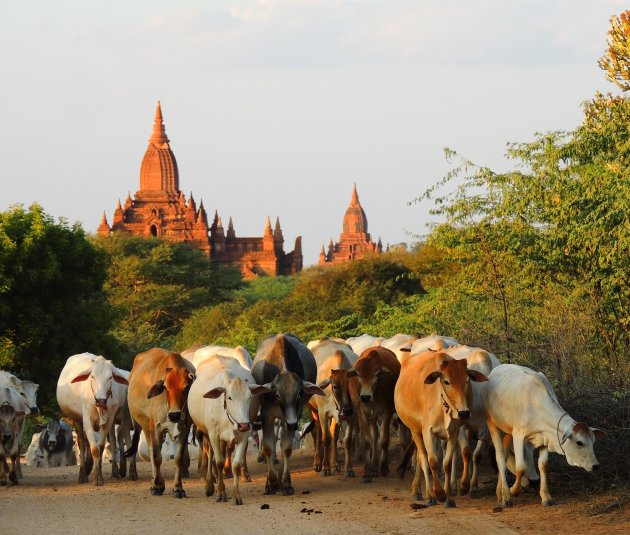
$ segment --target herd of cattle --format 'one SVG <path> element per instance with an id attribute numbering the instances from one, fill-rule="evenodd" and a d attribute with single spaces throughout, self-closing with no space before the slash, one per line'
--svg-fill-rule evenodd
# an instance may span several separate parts
<path id="1" fill-rule="evenodd" d="M 305 345 L 291 333 L 268 336 L 259 345 L 254 360 L 245 349 L 216 346 L 192 347 L 180 354 L 156 347 L 135 357 L 131 373 L 117 367 L 101 356 L 85 353 L 69 357 L 57 382 L 57 401 L 62 412 L 73 424 L 76 434 L 80 484 L 93 472 L 95 485 L 103 485 L 103 454 L 109 439 L 113 476 L 137 479 L 136 458 L 141 438 L 145 440 L 152 466 L 151 495 L 162 495 L 166 486 L 161 471 L 163 441 L 168 434 L 174 445 L 175 473 L 172 493 L 179 498 L 186 496 L 182 483 L 190 464 L 189 435 L 197 438 L 200 473 L 205 475 L 205 495 L 217 495 L 217 501 L 228 501 L 224 477 L 233 474 L 232 498 L 237 506 L 243 503 L 239 488 L 241 476 L 250 481 L 246 460 L 248 437 L 262 427 L 260 450 L 268 468 L 264 493 L 294 494 L 289 461 L 304 406 L 310 411 L 314 448 L 313 469 L 327 476 L 342 469 L 347 477 L 354 477 L 353 453 L 365 458 L 364 481 L 389 473 L 390 432 L 396 428 L 405 457 L 399 468 L 402 474 L 412 457 L 416 465 L 411 494 L 421 500 L 421 479 L 424 474 L 425 499 L 432 505 L 442 501 L 448 508 L 455 505 L 453 495 L 477 492 L 479 457 L 484 448 L 494 447 L 498 472 L 497 497 L 501 505 L 510 505 L 523 486 L 538 483 L 543 505 L 552 505 L 546 474 L 549 451 L 564 455 L 568 463 L 591 471 L 599 467 L 592 445 L 604 433 L 574 420 L 563 410 L 545 375 L 515 364 L 501 364 L 493 354 L 443 336 L 420 337 L 400 334 L 386 340 L 367 335 L 346 339 L 321 339 Z M 0 485 L 16 484 L 21 476 L 19 457 L 26 414 L 37 414 L 36 384 L 0 371 Z M 66 423 L 53 420 L 41 428 L 38 440 L 46 465 L 69 464 L 74 453 L 72 431 Z M 337 442 L 343 431 L 343 463 L 337 461 Z M 505 470 L 514 472 L 517 481 L 509 488 Z M 457 455 L 463 460 L 461 478 L 456 478 Z M 282 463 L 276 462 L 278 442 Z M 534 452 L 538 452 L 537 473 Z M 477 441 L 473 452 L 470 440 Z"/>

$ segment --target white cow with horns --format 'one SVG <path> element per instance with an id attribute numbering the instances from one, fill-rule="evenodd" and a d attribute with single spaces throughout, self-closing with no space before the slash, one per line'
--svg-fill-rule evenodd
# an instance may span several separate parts
<path id="1" fill-rule="evenodd" d="M 128 381 L 125 373 L 119 370 L 108 360 L 101 356 L 97 356 L 90 353 L 84 353 L 69 357 L 60 375 L 57 386 L 57 402 L 64 415 L 72 420 L 77 434 L 80 462 L 79 483 L 85 483 L 94 463 L 95 472 L 94 481 L 97 486 L 103 485 L 102 464 L 102 457 L 108 435 L 114 423 L 118 410 L 125 405 Z"/>

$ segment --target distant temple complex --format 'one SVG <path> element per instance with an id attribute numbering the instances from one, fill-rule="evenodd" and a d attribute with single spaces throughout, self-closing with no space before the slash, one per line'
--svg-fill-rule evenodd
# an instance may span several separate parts
<path id="1" fill-rule="evenodd" d="M 367 217 L 359 201 L 355 183 L 353 189 L 350 204 L 345 213 L 343 220 L 343 230 L 337 243 L 333 243 L 332 239 L 330 240 L 327 253 L 323 244 L 319 257 L 318 265 L 324 265 L 337 264 L 362 258 L 370 254 L 382 254 L 382 244 L 380 238 L 376 244 L 372 240 L 368 231 Z"/>
<path id="2" fill-rule="evenodd" d="M 179 174 L 176 160 L 166 135 L 160 104 L 158 101 L 152 135 L 140 169 L 140 188 L 132 198 L 129 193 L 123 207 L 119 201 L 115 210 L 111 228 L 104 213 L 98 231 L 100 235 L 109 236 L 111 232 L 121 232 L 143 236 L 160 236 L 174 242 L 183 242 L 204 252 L 214 264 L 239 266 L 245 278 L 250 278 L 259 275 L 290 275 L 301 271 L 303 264 L 300 236 L 296 239 L 294 251 L 284 253 L 284 239 L 278 218 L 272 231 L 269 216 L 262 237 L 236 237 L 231 217 L 226 232 L 221 219 L 216 212 L 211 226 L 208 225 L 207 215 L 201 200 L 198 208 L 191 192 L 188 201 L 179 187 Z"/>

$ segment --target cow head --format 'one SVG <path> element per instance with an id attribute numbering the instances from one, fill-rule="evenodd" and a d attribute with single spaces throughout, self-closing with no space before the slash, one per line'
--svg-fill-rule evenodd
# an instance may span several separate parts
<path id="1" fill-rule="evenodd" d="M 216 387 L 207 392 L 202 396 L 205 398 L 216 399 L 224 395 L 224 407 L 227 418 L 233 426 L 235 431 L 242 432 L 248 432 L 251 428 L 251 409 L 250 405 L 253 397 L 270 392 L 270 385 L 250 385 L 246 381 L 239 377 L 235 377 L 227 382 L 227 387 Z"/>
<path id="2" fill-rule="evenodd" d="M 594 452 L 593 447 L 594 443 L 597 438 L 601 440 L 607 435 L 598 428 L 591 428 L 585 424 L 577 421 L 573 426 L 568 428 L 563 435 L 560 441 L 561 447 L 565 454 L 568 464 L 574 466 L 578 466 L 590 472 L 599 469 L 600 466 Z"/>
<path id="3" fill-rule="evenodd" d="M 34 415 L 38 414 L 39 411 L 37 405 L 36 395 L 39 385 L 32 381 L 26 380 L 20 382 L 16 387 L 19 394 L 23 397 L 27 404 L 29 408 L 30 413 Z"/>
<path id="4" fill-rule="evenodd" d="M 11 449 L 13 445 L 14 439 L 17 435 L 18 431 L 18 424 L 17 419 L 20 415 L 24 415 L 24 411 L 16 411 L 7 401 L 0 406 L 0 439 L 4 446 L 5 450 Z"/>
<path id="5" fill-rule="evenodd" d="M 57 444 L 65 443 L 66 435 L 66 431 L 58 420 L 50 420 L 41 432 L 40 442 L 42 445 L 42 449 L 48 450 L 49 452 L 53 452 L 57 446 Z"/>
<path id="6" fill-rule="evenodd" d="M 194 374 L 184 367 L 177 367 L 173 368 L 166 368 L 164 379 L 159 380 L 152 386 L 147 395 L 148 400 L 163 393 L 166 395 L 167 413 L 168 420 L 173 423 L 177 423 L 181 421 L 183 417 L 183 412 L 186 406 L 190 387 L 195 378 Z"/>
<path id="7" fill-rule="evenodd" d="M 276 402 L 280 407 L 283 413 L 286 427 L 288 431 L 296 431 L 298 427 L 298 421 L 305 403 L 311 395 L 319 395 L 324 396 L 325 392 L 315 384 L 302 380 L 296 373 L 285 370 L 276 376 L 270 386 L 270 395 L 274 396 Z"/>
<path id="8" fill-rule="evenodd" d="M 384 377 L 391 377 L 392 374 L 390 370 L 382 365 L 381 359 L 374 353 L 368 353 L 366 357 L 364 352 L 359 360 L 358 359 L 352 369 L 347 372 L 347 378 L 357 377 L 360 391 L 359 394 L 361 402 L 367 403 L 373 401 L 374 397 L 374 393 L 377 387 L 379 380 Z"/>
<path id="9" fill-rule="evenodd" d="M 79 374 L 71 381 L 72 383 L 88 381 L 94 400 L 94 404 L 100 412 L 107 410 L 108 399 L 112 396 L 112 382 L 116 382 L 124 385 L 128 385 L 127 379 L 117 371 L 112 362 L 105 359 L 101 356 L 95 358 L 91 366 L 87 369 Z"/>
<path id="10" fill-rule="evenodd" d="M 329 378 L 321 382 L 318 386 L 321 388 L 325 388 L 330 384 L 332 387 L 333 398 L 338 409 L 340 417 L 351 417 L 354 413 L 354 406 L 351 399 L 349 383 L 350 379 L 348 375 L 349 370 L 345 369 L 332 369 Z"/>
<path id="11" fill-rule="evenodd" d="M 441 385 L 441 401 L 446 413 L 450 413 L 452 418 L 465 420 L 470 418 L 470 408 L 472 392 L 470 385 L 470 379 L 477 382 L 488 381 L 487 377 L 478 371 L 467 368 L 467 359 L 449 359 L 441 362 L 439 370 L 433 372 L 426 377 L 424 381 L 425 384 L 434 384 L 439 378 Z"/>

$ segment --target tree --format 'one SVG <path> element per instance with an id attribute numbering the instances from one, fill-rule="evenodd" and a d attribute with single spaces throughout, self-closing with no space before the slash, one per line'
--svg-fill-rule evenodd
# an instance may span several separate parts
<path id="1" fill-rule="evenodd" d="M 605 54 L 599 61 L 599 65 L 606 73 L 607 79 L 615 84 L 624 91 L 630 90 L 630 10 L 626 10 L 619 15 L 611 17 L 610 22 L 610 29 L 608 33 L 608 47 Z"/>
<path id="2" fill-rule="evenodd" d="M 116 346 L 113 339 L 107 335 L 111 322 L 111 314 L 102 292 L 106 271 L 106 257 L 90 243 L 79 224 L 71 226 L 63 219 L 57 223 L 37 204 L 33 204 L 27 211 L 19 204 L 0 214 L 0 367 L 9 370 L 24 379 L 30 379 L 40 384 L 40 405 L 49 409 L 55 406 L 54 397 L 55 380 L 68 356 L 87 351 L 108 356 L 115 352 Z"/>

